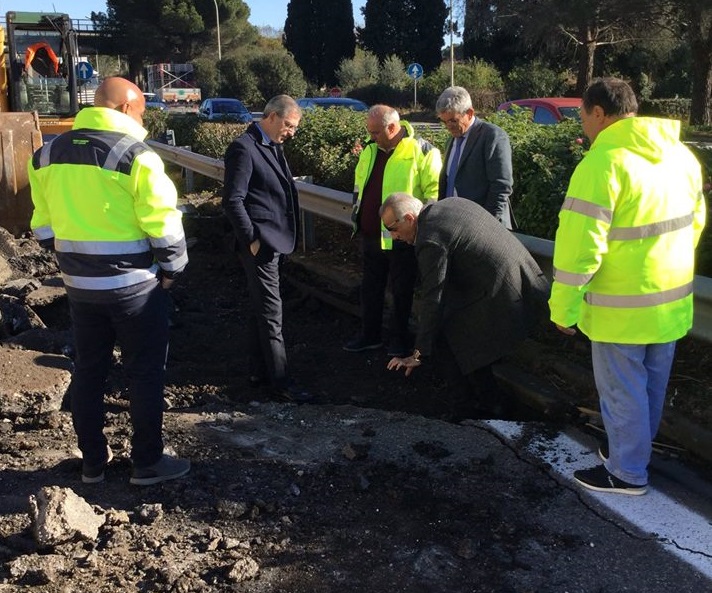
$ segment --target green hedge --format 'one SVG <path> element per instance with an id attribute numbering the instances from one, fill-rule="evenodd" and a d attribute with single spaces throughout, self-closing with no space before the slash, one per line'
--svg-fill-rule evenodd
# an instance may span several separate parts
<path id="1" fill-rule="evenodd" d="M 588 144 L 584 139 L 580 122 L 566 121 L 557 125 L 540 125 L 532 123 L 529 114 L 524 111 L 513 115 L 500 112 L 487 118 L 507 131 L 511 140 L 514 175 L 513 209 L 520 231 L 529 235 L 553 240 L 558 223 L 558 213 L 565 196 L 570 177 L 576 165 L 581 159 Z M 284 146 L 294 176 L 311 176 L 315 184 L 349 192 L 353 189 L 353 175 L 358 156 L 358 147 L 368 140 L 365 124 L 365 113 L 345 110 L 317 109 L 305 113 L 296 136 Z M 168 125 L 179 123 L 182 127 L 176 134 L 177 145 L 190 144 L 195 152 L 221 158 L 230 142 L 245 129 L 243 124 L 200 123 L 183 118 L 172 120 L 169 116 Z M 705 231 L 698 249 L 698 274 L 712 276 L 712 233 Z M 449 136 L 446 130 L 439 128 L 420 129 L 417 133 L 443 150 Z M 705 168 L 708 181 L 712 170 L 712 150 L 692 146 Z"/>
<path id="2" fill-rule="evenodd" d="M 691 101 L 689 98 L 670 98 L 666 99 L 657 99 L 641 100 L 639 107 L 639 115 L 644 116 L 664 117 L 678 119 L 684 122 L 689 121 Z"/>

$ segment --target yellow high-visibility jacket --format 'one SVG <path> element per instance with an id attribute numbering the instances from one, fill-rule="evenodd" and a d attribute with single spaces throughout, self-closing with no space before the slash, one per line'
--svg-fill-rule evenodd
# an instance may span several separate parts
<path id="1" fill-rule="evenodd" d="M 705 206 L 701 168 L 695 157 L 679 140 L 680 125 L 678 121 L 638 117 L 629 117 L 617 121 L 599 133 L 589 151 L 574 172 L 560 213 L 554 253 L 554 281 L 550 300 L 551 320 L 562 327 L 576 326 L 593 341 L 630 344 L 669 343 L 684 336 L 692 325 L 693 299 L 694 251 L 705 223 Z"/>
<path id="2" fill-rule="evenodd" d="M 439 150 L 423 139 L 414 137 L 413 127 L 407 121 L 401 121 L 405 134 L 386 163 L 383 180 L 382 195 L 382 202 L 392 193 L 405 192 L 425 202 L 429 200 L 437 200 L 439 176 L 442 165 L 441 155 Z M 379 147 L 374 142 L 369 142 L 364 148 L 359 157 L 355 172 L 355 182 L 354 193 L 356 200 L 353 211 L 354 233 L 358 231 L 359 210 L 364 188 L 370 177 Z M 381 235 L 381 244 L 383 249 L 392 249 L 392 240 L 389 231 L 382 226 Z"/>
<path id="3" fill-rule="evenodd" d="M 88 107 L 78 113 L 72 131 L 56 137 L 35 152 L 28 166 L 34 210 L 30 226 L 39 241 L 48 245 L 53 243 L 68 295 L 84 300 L 96 300 L 96 295 L 118 290 L 125 294 L 128 288 L 156 281 L 157 275 L 172 277 L 182 271 L 188 259 L 180 211 L 176 208 L 177 192 L 157 154 L 142 141 L 148 132 L 130 117 L 118 111 L 102 107 Z"/>

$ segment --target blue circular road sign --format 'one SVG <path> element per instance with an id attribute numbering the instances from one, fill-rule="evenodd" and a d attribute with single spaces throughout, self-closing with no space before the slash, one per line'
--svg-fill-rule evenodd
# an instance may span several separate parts
<path id="1" fill-rule="evenodd" d="M 94 70 L 90 63 L 86 61 L 82 61 L 77 63 L 76 67 L 77 77 L 81 80 L 90 80 L 94 73 Z"/>
<path id="2" fill-rule="evenodd" d="M 423 66 L 418 63 L 410 63 L 407 68 L 407 75 L 411 78 L 416 80 L 422 77 L 423 73 Z"/>

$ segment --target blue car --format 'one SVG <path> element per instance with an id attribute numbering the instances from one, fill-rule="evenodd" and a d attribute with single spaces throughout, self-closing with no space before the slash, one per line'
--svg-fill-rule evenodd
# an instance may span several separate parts
<path id="1" fill-rule="evenodd" d="M 297 104 L 304 110 L 311 110 L 317 107 L 326 109 L 336 107 L 350 109 L 356 111 L 366 111 L 370 108 L 363 102 L 355 99 L 340 97 L 317 97 L 313 98 L 301 98 L 297 100 Z"/>
<path id="2" fill-rule="evenodd" d="M 203 100 L 198 110 L 198 119 L 205 121 L 222 121 L 242 123 L 249 123 L 253 121 L 252 114 L 241 101 L 231 98 L 211 98 Z"/>

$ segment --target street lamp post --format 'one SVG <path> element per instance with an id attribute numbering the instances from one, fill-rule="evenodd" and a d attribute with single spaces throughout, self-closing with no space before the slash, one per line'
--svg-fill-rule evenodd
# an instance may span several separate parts
<path id="1" fill-rule="evenodd" d="M 215 6 L 216 18 L 217 32 L 218 52 L 218 56 L 219 62 L 221 59 L 221 42 L 220 31 L 219 14 L 217 0 L 213 0 Z"/>
<path id="2" fill-rule="evenodd" d="M 454 86 L 454 55 L 453 32 L 453 0 L 450 0 L 450 58 L 451 80 L 451 86 Z"/>

